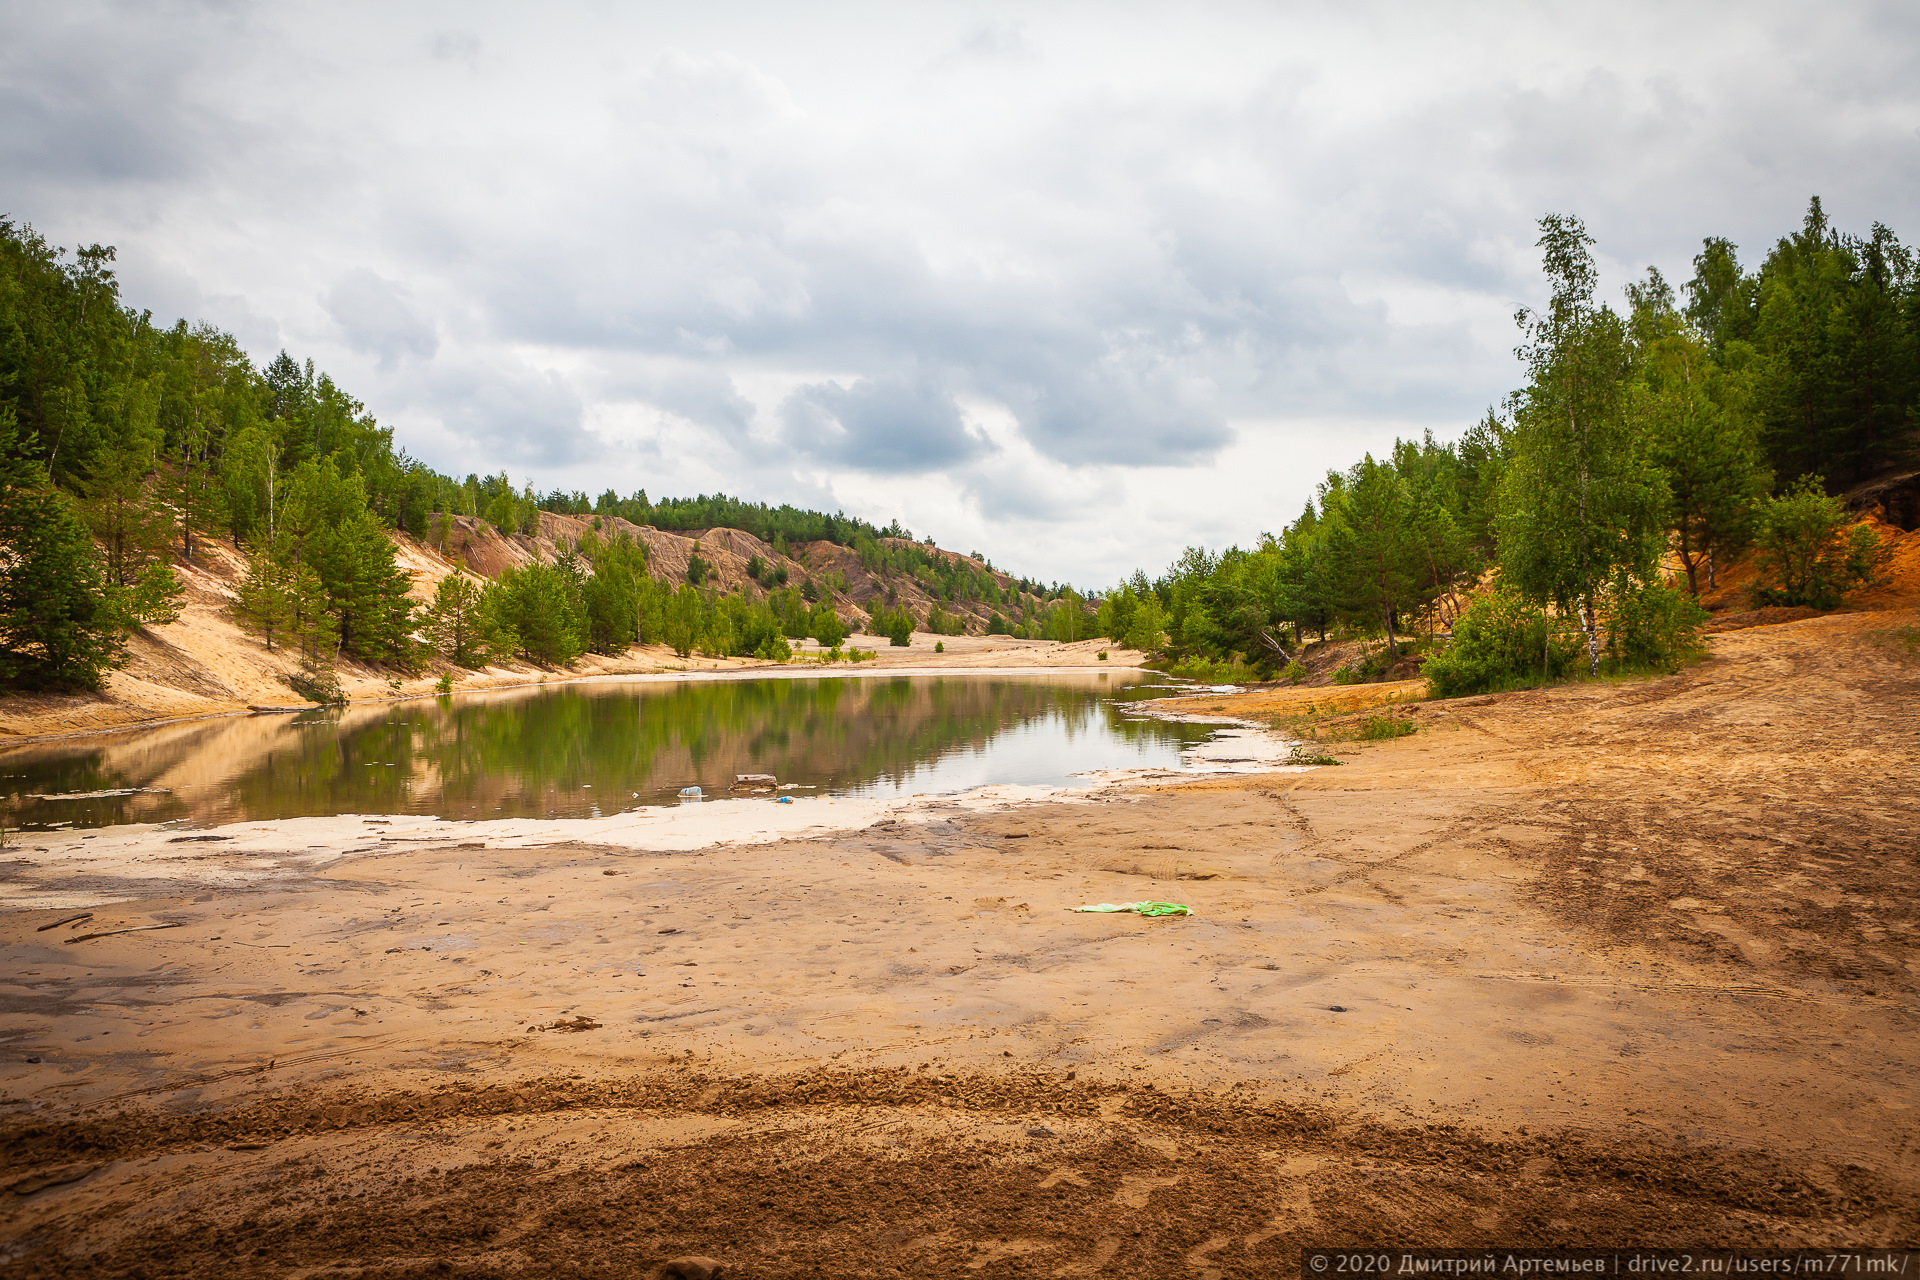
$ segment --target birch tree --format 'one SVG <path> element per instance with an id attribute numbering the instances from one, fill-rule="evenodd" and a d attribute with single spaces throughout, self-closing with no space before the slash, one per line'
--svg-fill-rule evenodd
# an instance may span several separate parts
<path id="1" fill-rule="evenodd" d="M 1522 309 L 1515 317 L 1527 339 L 1517 350 L 1530 375 L 1518 403 L 1510 457 L 1501 477 L 1498 527 L 1502 575 L 1530 599 L 1575 614 L 1586 641 L 1590 674 L 1598 672 L 1601 653 L 1599 623 L 1603 596 L 1615 580 L 1650 580 L 1661 548 L 1665 481 L 1647 460 L 1625 410 L 1625 385 L 1631 369 L 1625 327 L 1612 308 L 1594 303 L 1596 273 L 1589 249 L 1593 242 L 1579 218 L 1555 214 L 1541 218 L 1540 246 L 1553 295 L 1544 314 Z"/>

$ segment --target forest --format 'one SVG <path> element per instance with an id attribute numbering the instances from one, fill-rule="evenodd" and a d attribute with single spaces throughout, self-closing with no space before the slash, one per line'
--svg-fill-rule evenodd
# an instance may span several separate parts
<path id="1" fill-rule="evenodd" d="M 1744 269 L 1727 239 L 1706 238 L 1679 293 L 1654 268 L 1628 286 L 1620 309 L 1598 300 L 1592 238 L 1574 216 L 1543 217 L 1538 244 L 1552 297 L 1544 310 L 1518 313 L 1525 383 L 1455 441 L 1409 440 L 1327 476 L 1301 514 L 1278 533 L 1219 553 L 1192 546 L 1155 579 L 1138 570 L 1101 602 L 1097 633 L 1162 653 L 1175 671 L 1299 678 L 1299 648 L 1312 637 L 1374 638 L 1379 648 L 1335 678 L 1358 681 L 1418 667 L 1439 696 L 1522 686 L 1573 674 L 1665 670 L 1697 650 L 1705 614 L 1697 599 L 1725 565 L 1754 556 L 1761 583 L 1754 603 L 1830 607 L 1873 576 L 1879 547 L 1871 528 L 1855 523 L 1839 496 L 1854 483 L 1913 463 L 1920 415 L 1920 285 L 1911 251 L 1880 223 L 1862 238 L 1835 230 L 1815 197 L 1799 230 L 1778 240 L 1755 270 Z"/>
<path id="2" fill-rule="evenodd" d="M 837 646 L 845 625 L 811 582 L 795 585 L 764 561 L 751 574 L 767 594 L 758 602 L 706 588 L 697 556 L 682 583 L 653 577 L 641 545 L 600 535 L 488 584 L 450 578 L 426 608 L 412 601 L 388 529 L 428 540 L 450 513 L 489 521 L 504 534 L 534 533 L 540 510 L 610 517 L 667 530 L 744 529 L 777 552 L 819 541 L 850 549 L 868 571 L 917 579 L 935 603 L 925 618 L 879 601 L 868 624 L 879 634 L 959 630 L 955 604 L 984 605 L 994 632 L 1074 641 L 1097 635 L 1157 654 L 1176 670 L 1298 678 L 1301 646 L 1333 635 L 1377 638 L 1380 648 L 1342 678 L 1374 679 L 1414 655 L 1438 692 L 1467 692 L 1586 673 L 1670 668 L 1698 646 L 1701 589 L 1738 558 L 1755 555 L 1764 571 L 1759 603 L 1830 605 L 1873 574 L 1877 547 L 1837 498 L 1850 484 L 1911 462 L 1920 406 L 1920 288 L 1912 253 L 1883 224 L 1858 237 L 1832 227 L 1818 199 L 1751 271 L 1725 238 L 1706 239 L 1678 293 L 1655 269 L 1628 286 L 1620 308 L 1598 300 L 1591 239 L 1577 218 L 1553 214 L 1539 223 L 1550 303 L 1518 315 L 1526 382 L 1451 443 L 1427 435 L 1328 475 L 1297 519 L 1245 548 L 1189 548 L 1157 578 L 1141 571 L 1095 600 L 1059 583 L 1002 582 L 983 557 L 944 553 L 902 527 L 715 494 L 682 499 L 517 490 L 505 473 L 454 479 L 409 456 L 350 393 L 285 352 L 257 369 L 231 336 L 204 324 L 163 326 L 121 302 L 110 246 L 61 251 L 27 226 L 0 220 L 0 685 L 22 688 L 96 688 L 137 628 L 177 617 L 184 591 L 175 563 L 193 564 L 209 536 L 230 536 L 251 563 L 232 611 L 258 637 L 301 653 L 307 696 L 327 697 L 336 657 L 414 670 L 434 656 L 467 667 L 514 655 L 550 664 L 660 641 L 680 651 L 784 657 L 802 635 Z"/>
<path id="3" fill-rule="evenodd" d="M 354 396 L 285 352 L 257 369 L 232 336 L 204 324 L 163 326 L 121 301 L 113 248 L 92 244 L 69 255 L 27 226 L 0 218 L 0 610 L 0 688 L 96 688 L 137 628 L 176 618 L 185 592 L 175 564 L 193 565 L 210 536 L 230 537 L 250 559 L 232 613 L 270 647 L 284 646 L 302 655 L 306 696 L 330 696 L 337 657 L 413 671 L 434 655 L 467 667 L 510 656 L 561 665 L 588 651 L 619 653 L 635 642 L 666 642 L 683 653 L 786 655 L 786 641 L 809 635 L 836 646 L 845 628 L 810 583 L 789 587 L 766 570 L 767 597 L 756 604 L 706 588 L 697 561 L 686 583 L 669 584 L 648 574 L 644 547 L 616 538 L 588 538 L 555 561 L 510 571 L 497 582 L 450 581 L 427 608 L 412 602 L 388 529 L 428 541 L 450 513 L 487 520 L 505 535 L 535 533 L 539 510 L 619 516 L 666 530 L 740 527 L 784 552 L 789 545 L 818 540 L 852 548 L 867 567 L 917 577 L 937 601 L 984 601 L 1006 611 L 1005 630 L 1044 629 L 1046 608 L 1063 590 L 1025 582 L 1003 589 L 990 573 L 915 542 L 904 527 L 714 495 L 649 503 L 644 489 L 627 499 L 518 490 L 504 472 L 454 479 L 409 456 Z M 895 631 L 952 625 L 937 605 L 928 619 L 886 611 L 876 624 Z"/>

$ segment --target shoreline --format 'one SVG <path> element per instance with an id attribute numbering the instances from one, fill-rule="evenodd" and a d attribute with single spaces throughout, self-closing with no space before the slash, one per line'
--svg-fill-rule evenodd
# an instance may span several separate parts
<path id="1" fill-rule="evenodd" d="M 1218 726 L 1215 735 L 1182 751 L 1179 767 L 1092 769 L 1070 775 L 1078 781 L 1066 784 L 989 783 L 905 797 L 849 794 L 786 795 L 717 793 L 688 802 L 640 805 L 595 817 L 462 818 L 393 810 L 270 818 L 239 818 L 200 826 L 189 819 L 82 826 L 15 828 L 8 839 L 11 852 L 40 855 L 42 862 L 0 884 L 0 911 L 102 907 L 175 888 L 244 888 L 375 858 L 458 847 L 499 851 L 582 845 L 634 853 L 702 853 L 713 848 L 841 837 L 883 824 L 918 826 L 958 814 L 1104 801 L 1149 788 L 1202 784 L 1258 773 L 1286 774 L 1318 767 L 1288 763 L 1295 742 L 1274 730 L 1237 717 L 1188 714 L 1171 705 L 1187 700 L 1179 696 L 1128 704 L 1134 714 L 1165 720 Z M 79 873 L 117 885 L 104 896 L 30 891 L 43 878 L 62 884 Z M 961 670 L 962 675 L 1087 675 L 1085 668 Z M 744 672 L 681 678 L 752 679 Z M 924 668 L 914 673 L 941 677 L 953 672 Z M 160 847 L 164 842 L 189 845 L 176 853 Z"/>
<path id="2" fill-rule="evenodd" d="M 531 843 L 556 824 L 506 819 L 503 838 L 460 839 L 461 823 L 331 819 L 352 841 L 236 823 L 231 842 L 65 840 L 44 889 L 120 895 L 82 920 L 57 905 L 0 911 L 7 1007 L 0 1011 L 0 1132 L 41 1187 L 7 1201 L 5 1235 L 78 1238 L 128 1264 L 168 1247 L 183 1274 L 231 1274 L 231 1227 L 246 1221 L 253 1269 L 352 1265 L 382 1274 L 415 1267 L 420 1223 L 462 1224 L 432 1251 L 543 1275 L 597 1247 L 612 1274 L 639 1274 L 669 1255 L 708 1253 L 744 1274 L 786 1275 L 829 1255 L 843 1272 L 978 1275 L 985 1256 L 1039 1273 L 1196 1275 L 1195 1250 L 1234 1272 L 1274 1273 L 1334 1232 L 1467 1246 L 1505 1243 L 1548 1224 L 1560 1244 L 1808 1246 L 1905 1238 L 1920 1226 L 1920 987 L 1919 730 L 1896 714 L 1920 695 L 1920 668 L 1844 617 L 1714 636 L 1707 660 L 1672 676 L 1416 704 L 1417 733 L 1376 742 L 1322 741 L 1344 767 L 1141 781 L 1074 796 L 985 796 L 971 809 L 920 796 L 911 815 L 822 798 L 757 812 L 794 828 L 694 847 L 694 810 L 634 823 L 634 842 Z M 1178 900 L 1189 916 L 1077 914 L 1085 903 Z M 1289 711 L 1260 692 L 1212 695 L 1226 711 Z"/>
<path id="3" fill-rule="evenodd" d="M 712 666 L 608 671 L 566 671 L 528 679 L 490 680 L 491 668 L 469 674 L 488 683 L 457 684 L 444 694 L 423 677 L 409 682 L 417 687 L 398 694 L 352 697 L 343 702 L 292 709 L 253 710 L 261 704 L 231 704 L 193 714 L 127 720 L 94 728 L 48 733 L 29 733 L 10 728 L 5 699 L 0 697 L 0 756 L 13 747 L 139 731 L 171 724 L 257 715 L 294 715 L 340 708 L 387 705 L 443 697 L 582 683 L 667 682 L 707 679 L 793 678 L 933 674 L 1023 675 L 1143 671 L 1144 653 L 1111 648 L 1109 661 L 992 666 L 960 659 L 991 654 L 1055 652 L 1071 656 L 1084 649 L 1089 658 L 1101 641 L 1060 645 L 1056 642 L 1012 642 L 1012 647 L 983 646 L 917 661 L 916 649 L 896 648 L 892 661 L 871 660 L 857 664 L 775 663 L 744 659 L 701 659 Z M 615 663 L 628 662 L 643 651 L 637 647 L 619 659 L 599 659 Z M 106 698 L 74 696 L 74 701 L 100 705 Z M 938 637 L 942 640 L 981 642 L 986 637 Z M 26 723 L 49 718 L 44 713 L 17 718 Z"/>

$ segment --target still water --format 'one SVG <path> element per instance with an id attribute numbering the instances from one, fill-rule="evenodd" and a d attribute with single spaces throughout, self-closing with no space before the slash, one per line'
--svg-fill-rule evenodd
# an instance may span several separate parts
<path id="1" fill-rule="evenodd" d="M 1183 749 L 1207 740 L 1209 729 L 1130 716 L 1126 704 L 1170 691 L 1152 672 L 1119 671 L 1081 675 L 940 675 L 580 683 L 284 716 L 229 717 L 0 752 L 0 793 L 10 826 L 28 828 L 184 820 L 199 824 L 347 813 L 418 813 L 450 818 L 591 817 L 672 801 L 689 785 L 722 797 L 737 773 L 771 773 L 803 794 L 902 796 L 947 793 L 987 784 L 1068 785 L 1085 770 L 1177 766 Z"/>

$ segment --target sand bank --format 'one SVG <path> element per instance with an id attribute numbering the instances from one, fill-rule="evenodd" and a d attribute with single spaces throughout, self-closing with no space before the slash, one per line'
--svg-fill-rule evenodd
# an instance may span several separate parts
<path id="1" fill-rule="evenodd" d="M 165 1255 L 180 1274 L 329 1267 L 388 1275 L 446 1260 L 458 1272 L 639 1274 L 675 1253 L 710 1253 L 745 1275 L 1286 1275 L 1310 1242 L 1860 1244 L 1908 1239 L 1920 1228 L 1919 1144 L 1920 731 L 1900 712 L 1920 696 L 1920 670 L 1861 623 L 1826 618 L 1714 637 L 1710 660 L 1677 676 L 1422 705 L 1413 737 L 1329 748 L 1343 765 L 959 804 L 933 797 L 841 827 L 835 804 L 766 819 L 765 838 L 692 845 L 704 812 L 632 842 L 515 843 L 559 834 L 548 826 L 463 842 L 396 820 L 354 854 L 262 880 L 120 900 L 69 926 L 53 907 L 0 915 L 8 981 L 0 1021 L 1 1137 L 34 1177 L 64 1179 L 0 1207 L 0 1233 L 44 1272 L 72 1249 L 102 1270 Z M 1191 917 L 1078 916 L 1075 904 L 1148 898 L 1188 902 Z M 285 832 L 263 832 L 222 859 L 302 855 Z M 75 851 L 60 873 L 77 893 L 97 877 Z M 142 851 L 129 845 L 98 864 L 131 875 Z"/>

